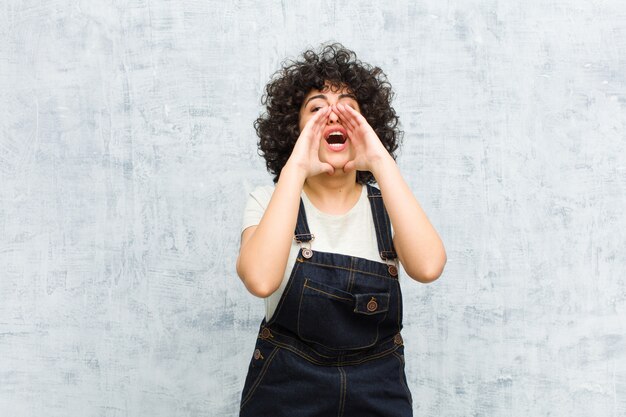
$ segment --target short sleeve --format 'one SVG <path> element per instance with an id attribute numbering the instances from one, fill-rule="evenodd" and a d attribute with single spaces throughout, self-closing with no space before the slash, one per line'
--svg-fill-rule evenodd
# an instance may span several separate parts
<path id="1" fill-rule="evenodd" d="M 268 205 L 274 190 L 274 186 L 261 186 L 256 188 L 249 194 L 243 214 L 242 232 L 249 227 L 258 225 Z"/>

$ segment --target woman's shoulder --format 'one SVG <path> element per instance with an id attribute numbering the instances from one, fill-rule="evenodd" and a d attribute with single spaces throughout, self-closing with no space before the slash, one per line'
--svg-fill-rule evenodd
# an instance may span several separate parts
<path id="1" fill-rule="evenodd" d="M 274 186 L 258 186 L 249 192 L 243 215 L 243 220 L 242 231 L 251 226 L 258 225 L 268 205 L 274 190 Z"/>
<path id="2" fill-rule="evenodd" d="M 275 188 L 273 185 L 261 185 L 263 186 L 258 186 L 253 189 L 249 194 L 249 198 L 254 200 L 263 208 L 267 207 L 272 196 Z"/>

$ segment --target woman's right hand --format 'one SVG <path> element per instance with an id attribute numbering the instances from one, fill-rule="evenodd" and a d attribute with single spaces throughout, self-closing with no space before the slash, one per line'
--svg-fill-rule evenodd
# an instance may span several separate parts
<path id="1" fill-rule="evenodd" d="M 237 271 L 250 293 L 260 297 L 267 297 L 276 291 L 281 284 L 291 248 L 304 181 L 308 178 L 326 172 L 332 174 L 335 170 L 330 164 L 320 161 L 319 156 L 320 143 L 332 108 L 328 106 L 319 110 L 304 125 L 289 158 L 282 171 L 269 203 L 258 225 L 250 227 L 243 231 L 240 252 L 237 264 Z"/>
<path id="2" fill-rule="evenodd" d="M 295 168 L 305 176 L 304 179 L 323 173 L 333 174 L 334 170 L 333 166 L 319 160 L 319 148 L 325 126 L 326 126 L 331 110 L 331 105 L 319 110 L 316 114 L 306 123 L 299 136 L 292 152 L 284 168 L 289 166 Z"/>

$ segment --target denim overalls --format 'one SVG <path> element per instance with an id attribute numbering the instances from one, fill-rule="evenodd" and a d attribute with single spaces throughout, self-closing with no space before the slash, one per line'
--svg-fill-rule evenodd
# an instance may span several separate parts
<path id="1" fill-rule="evenodd" d="M 317 252 L 309 247 L 313 237 L 309 230 L 303 204 L 301 200 L 294 237 L 301 247 L 290 277 L 274 314 L 268 322 L 263 320 L 242 393 L 240 417 L 277 417 L 332 416 L 357 417 L 380 416 L 399 417 L 412 416 L 411 395 L 407 387 L 404 369 L 403 342 L 400 333 L 402 326 L 402 301 L 395 262 L 377 262 L 361 258 L 332 253 Z M 379 252 L 383 261 L 394 261 L 397 256 L 393 246 L 389 219 L 379 189 L 368 185 L 367 190 L 374 220 Z"/>

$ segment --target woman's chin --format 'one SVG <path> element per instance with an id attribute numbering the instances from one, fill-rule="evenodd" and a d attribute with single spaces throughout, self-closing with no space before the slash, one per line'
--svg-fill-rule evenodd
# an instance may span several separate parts
<path id="1" fill-rule="evenodd" d="M 328 157 L 323 159 L 319 158 L 324 162 L 330 164 L 334 169 L 336 174 L 339 170 L 339 172 L 343 173 L 343 169 L 346 164 L 350 161 L 350 155 L 342 155 L 336 154 L 334 155 L 328 155 Z"/>
<path id="2" fill-rule="evenodd" d="M 346 166 L 347 161 L 339 163 L 336 164 L 330 163 L 333 167 L 334 169 L 333 173 L 331 173 L 327 174 L 327 175 L 335 177 L 339 176 L 348 175 L 352 173 L 353 172 L 348 172 L 347 174 L 344 170 L 345 164 Z"/>

